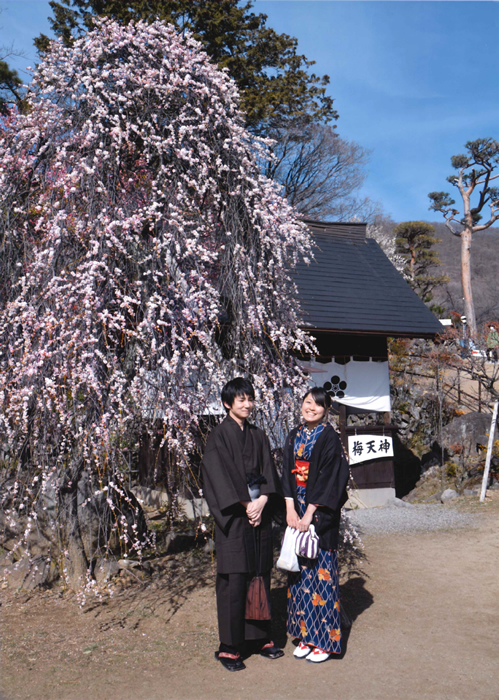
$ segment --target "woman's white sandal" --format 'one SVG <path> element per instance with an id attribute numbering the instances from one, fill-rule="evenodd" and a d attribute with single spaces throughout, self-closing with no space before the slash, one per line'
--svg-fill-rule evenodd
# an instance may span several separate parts
<path id="1" fill-rule="evenodd" d="M 292 655 L 296 658 L 301 659 L 306 657 L 311 653 L 312 649 L 308 646 L 300 641 L 298 645 Z"/>
<path id="2" fill-rule="evenodd" d="M 330 657 L 330 653 L 321 650 L 316 648 L 307 656 L 307 661 L 313 663 L 320 663 L 326 661 Z"/>

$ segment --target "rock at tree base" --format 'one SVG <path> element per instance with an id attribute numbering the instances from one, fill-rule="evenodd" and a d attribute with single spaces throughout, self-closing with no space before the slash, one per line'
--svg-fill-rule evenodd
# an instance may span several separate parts
<path id="1" fill-rule="evenodd" d="M 148 488 L 144 486 L 135 486 L 131 490 L 137 498 L 142 507 L 159 509 L 160 508 L 166 508 L 169 506 L 170 500 L 167 492 L 165 491 Z"/>
<path id="2" fill-rule="evenodd" d="M 106 583 L 114 577 L 118 575 L 120 568 L 119 563 L 114 559 L 101 559 L 97 561 L 94 571 L 94 577 L 98 584 Z"/>
<path id="3" fill-rule="evenodd" d="M 2 575 L 5 581 L 10 588 L 21 589 L 27 591 L 32 591 L 38 588 L 49 586 L 59 578 L 59 573 L 56 564 L 47 557 L 39 556 L 33 558 L 25 557 L 16 562 L 2 566 Z"/>

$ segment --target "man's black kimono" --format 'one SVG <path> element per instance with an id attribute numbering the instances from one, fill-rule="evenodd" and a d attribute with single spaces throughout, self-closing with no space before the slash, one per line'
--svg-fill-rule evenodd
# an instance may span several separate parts
<path id="1" fill-rule="evenodd" d="M 217 561 L 217 601 L 220 641 L 229 646 L 236 647 L 249 639 L 264 639 L 268 637 L 268 622 L 245 621 L 244 614 L 247 586 L 257 569 L 263 575 L 268 587 L 273 560 L 271 514 L 281 494 L 280 483 L 271 454 L 268 438 L 263 431 L 246 421 L 243 429 L 228 415 L 221 424 L 214 428 L 209 437 L 202 462 L 203 492 L 215 521 L 215 530 Z M 251 526 L 241 501 L 249 501 L 248 480 L 259 475 L 263 477 L 259 492 L 270 497 L 263 511 L 261 524 L 256 528 Z M 256 552 L 259 548 L 260 556 L 257 566 Z"/>

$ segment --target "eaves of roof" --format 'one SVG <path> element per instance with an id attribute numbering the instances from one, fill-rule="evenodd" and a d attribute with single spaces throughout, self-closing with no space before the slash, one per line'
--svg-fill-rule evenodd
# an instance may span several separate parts
<path id="1" fill-rule="evenodd" d="M 373 333 L 382 335 L 429 338 L 443 332 L 443 327 L 395 268 L 374 239 L 365 238 L 365 224 L 319 224 L 315 222 L 307 222 L 317 245 L 314 253 L 315 259 L 309 264 L 299 263 L 293 272 L 293 278 L 297 285 L 305 328 L 344 333 Z"/>

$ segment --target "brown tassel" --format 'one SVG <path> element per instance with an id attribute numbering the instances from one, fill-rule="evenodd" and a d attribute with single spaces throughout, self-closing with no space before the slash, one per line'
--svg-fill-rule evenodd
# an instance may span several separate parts
<path id="1" fill-rule="evenodd" d="M 271 620 L 270 605 L 267 593 L 262 576 L 255 576 L 251 581 L 248 588 L 246 603 L 245 618 L 249 620 Z"/>

